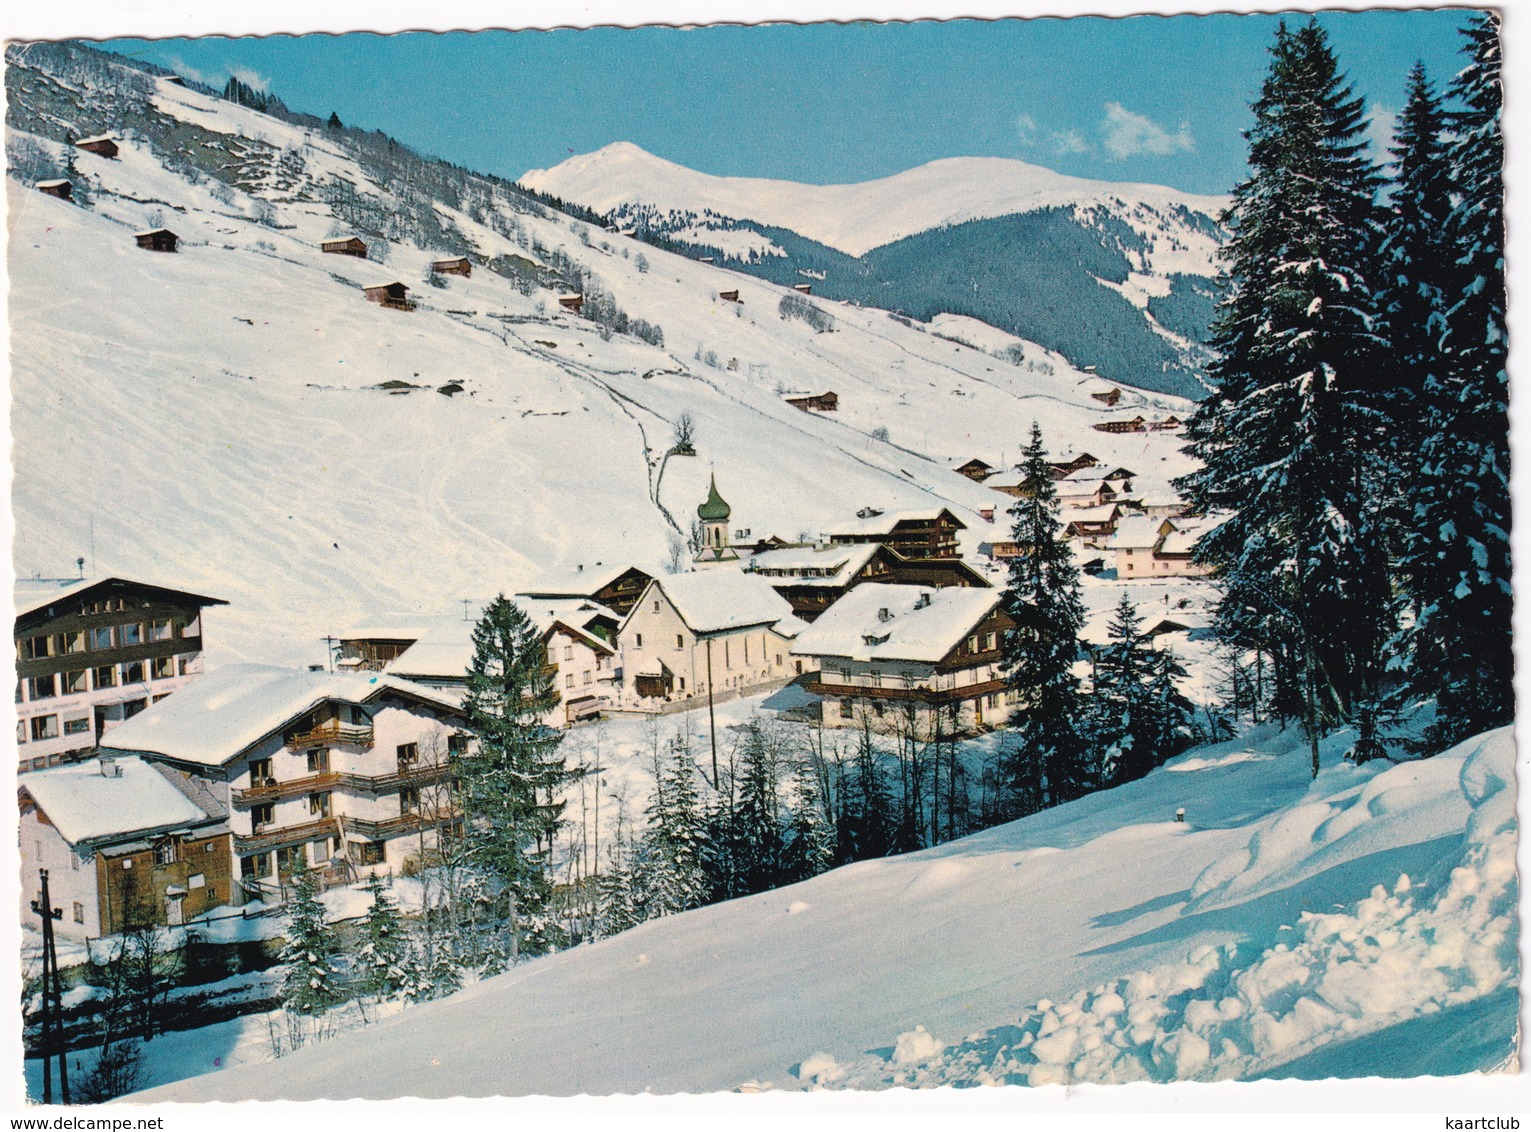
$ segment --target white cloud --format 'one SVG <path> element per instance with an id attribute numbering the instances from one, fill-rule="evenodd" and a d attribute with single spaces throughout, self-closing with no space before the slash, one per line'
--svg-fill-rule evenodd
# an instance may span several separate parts
<path id="1" fill-rule="evenodd" d="M 170 57 L 166 63 L 167 67 L 183 77 L 207 86 L 221 86 L 222 82 L 190 65 L 185 62 L 178 57 Z"/>
<path id="2" fill-rule="evenodd" d="M 1022 145 L 1029 146 L 1034 144 L 1036 137 L 1037 124 L 1031 115 L 1023 113 L 1017 117 L 1016 124 L 1017 134 Z"/>
<path id="3" fill-rule="evenodd" d="M 269 88 L 271 80 L 267 77 L 263 76 L 256 72 L 243 67 L 231 67 L 228 72 L 230 76 L 246 84 L 257 91 L 266 92 Z"/>
<path id="4" fill-rule="evenodd" d="M 1378 163 L 1387 163 L 1391 162 L 1390 149 L 1395 144 L 1399 111 L 1382 103 L 1374 103 L 1367 127 L 1366 136 L 1371 148 L 1371 158 Z"/>
<path id="5" fill-rule="evenodd" d="M 1118 160 L 1145 154 L 1162 156 L 1177 152 L 1193 152 L 1196 146 L 1188 124 L 1183 122 L 1173 134 L 1146 116 L 1128 110 L 1114 101 L 1105 104 L 1105 116 L 1100 126 L 1105 149 Z"/>
<path id="6" fill-rule="evenodd" d="M 1078 131 L 1071 129 L 1055 132 L 1051 136 L 1054 152 L 1060 155 L 1085 153 L 1091 149 L 1090 145 Z"/>

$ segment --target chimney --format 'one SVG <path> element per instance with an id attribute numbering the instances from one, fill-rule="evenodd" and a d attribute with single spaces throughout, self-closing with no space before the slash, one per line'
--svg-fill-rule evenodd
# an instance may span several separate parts
<path id="1" fill-rule="evenodd" d="M 927 607 L 931 604 L 932 596 L 928 591 L 923 591 L 918 594 L 913 609 L 922 609 Z"/>
<path id="2" fill-rule="evenodd" d="M 879 608 L 877 616 L 879 621 L 885 623 L 889 621 L 893 618 L 893 614 L 888 607 Z"/>
<path id="3" fill-rule="evenodd" d="M 121 769 L 112 757 L 102 756 L 99 760 L 99 770 L 101 777 L 108 778 L 121 777 Z"/>

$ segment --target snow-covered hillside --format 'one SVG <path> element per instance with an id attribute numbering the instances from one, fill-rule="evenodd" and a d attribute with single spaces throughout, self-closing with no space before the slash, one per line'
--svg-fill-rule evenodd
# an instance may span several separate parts
<path id="1" fill-rule="evenodd" d="M 771 1088 L 1244 1079 L 1272 1076 L 1444 1075 L 1505 1067 L 1513 1058 L 1516 1015 L 1514 746 L 1508 729 L 1474 739 L 1425 762 L 1357 767 L 1341 761 L 1346 735 L 1325 743 L 1323 772 L 1310 783 L 1301 735 L 1269 728 L 1179 757 L 1140 781 L 927 851 L 847 866 L 797 885 L 655 921 L 603 942 L 539 959 L 454 996 L 274 1062 L 232 1069 L 135 1096 L 139 1101 L 665 1092 Z"/>
<path id="2" fill-rule="evenodd" d="M 710 176 L 667 161 L 628 142 L 617 142 L 591 153 L 572 157 L 549 170 L 530 170 L 518 180 L 528 187 L 605 213 L 625 203 L 643 203 L 662 210 L 705 212 L 782 227 L 853 256 L 931 228 L 1053 207 L 1112 206 L 1131 216 L 1133 204 L 1167 215 L 1181 208 L 1214 219 L 1228 204 L 1227 198 L 1185 193 L 1158 185 L 1111 183 L 1072 177 L 1017 160 L 991 157 L 948 158 L 867 183 L 816 185 L 756 178 Z M 1163 273 L 1211 274 L 1217 243 L 1211 235 L 1186 229 L 1190 239 L 1177 245 L 1167 240 L 1152 254 L 1151 269 Z"/>
<path id="3" fill-rule="evenodd" d="M 80 555 L 97 571 L 153 580 L 230 600 L 207 616 L 210 660 L 322 661 L 323 638 L 379 611 L 445 612 L 557 569 L 619 561 L 659 570 L 672 535 L 686 530 L 713 471 L 740 528 L 791 537 L 823 530 L 863 507 L 948 506 L 966 522 L 965 550 L 997 532 L 977 512 L 1007 499 L 950 471 L 950 461 L 976 455 L 996 465 L 1013 460 L 1034 418 L 1054 449 L 1082 449 L 1160 480 L 1187 468 L 1173 434 L 1104 435 L 1089 428 L 1114 413 L 1088 397 L 1092 378 L 1030 343 L 998 357 L 872 310 L 822 302 L 834 325 L 827 333 L 777 313 L 785 289 L 595 230 L 477 181 L 471 200 L 422 206 L 415 188 L 376 181 L 342 136 L 306 129 L 159 79 L 151 94 L 158 138 L 200 139 L 202 169 L 226 152 L 234 183 L 175 164 L 131 121 L 120 122 L 121 157 L 111 161 L 41 137 L 26 140 L 72 166 L 89 208 L 64 202 L 8 179 L 17 573 L 70 576 Z M 319 240 L 338 231 L 335 185 L 452 238 L 454 248 L 389 242 L 386 263 L 319 253 Z M 559 309 L 556 287 L 527 280 L 551 265 L 663 334 L 663 347 Z M 111 117 L 113 90 L 71 88 L 70 79 L 17 70 L 12 107 L 53 90 L 47 122 L 66 112 Z M 429 264 L 462 244 L 481 264 L 471 277 L 424 282 Z M 419 308 L 405 313 L 364 301 L 363 285 L 402 280 Z M 783 402 L 783 389 L 835 389 L 840 411 L 808 415 Z M 176 255 L 140 251 L 131 233 L 163 224 L 182 238 Z M 697 458 L 664 457 L 683 412 L 695 419 Z M 1178 399 L 1143 394 L 1138 410 L 1185 412 Z"/>

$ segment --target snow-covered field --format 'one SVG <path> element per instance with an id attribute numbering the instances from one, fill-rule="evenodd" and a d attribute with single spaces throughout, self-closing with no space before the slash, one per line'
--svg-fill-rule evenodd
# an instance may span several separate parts
<path id="1" fill-rule="evenodd" d="M 1352 766 L 1340 759 L 1347 736 L 1326 741 L 1322 774 L 1310 783 L 1302 738 L 1266 725 L 1236 740 L 1192 751 L 1135 783 L 924 852 L 847 866 L 798 885 L 648 923 L 612 939 L 533 961 L 475 987 L 269 1064 L 247 1065 L 136 1096 L 141 1101 L 609 1093 L 1235 1079 L 1499 1071 L 1513 1064 L 1516 1008 L 1513 743 L 1504 729 L 1422 762 Z"/>

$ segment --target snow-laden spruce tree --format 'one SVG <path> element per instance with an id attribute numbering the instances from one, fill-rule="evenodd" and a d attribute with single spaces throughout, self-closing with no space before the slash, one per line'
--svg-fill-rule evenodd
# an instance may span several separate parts
<path id="1" fill-rule="evenodd" d="M 1022 455 L 1020 493 L 1010 512 L 1017 552 L 1011 559 L 1002 607 L 1016 624 L 1004 636 L 1004 663 L 1007 679 L 1019 698 L 1012 724 L 1014 739 L 1006 746 L 1016 815 L 1040 805 L 1055 805 L 1081 796 L 1096 784 L 1090 768 L 1089 741 L 1081 726 L 1084 706 L 1073 668 L 1079 650 L 1078 636 L 1084 620 L 1078 573 L 1062 531 L 1055 484 L 1039 426 L 1033 421 L 1030 439 Z"/>
<path id="2" fill-rule="evenodd" d="M 521 609 L 502 595 L 491 602 L 472 633 L 474 652 L 467 671 L 465 712 L 476 741 L 456 762 L 456 778 L 465 818 L 465 838 L 468 860 L 496 883 L 512 961 L 523 951 L 537 952 L 552 944 L 552 923 L 545 914 L 552 893 L 548 857 L 565 808 L 559 791 L 573 776 L 559 753 L 561 733 L 545 725 L 542 718 L 560 702 L 540 632 Z"/>
<path id="3" fill-rule="evenodd" d="M 1412 497 L 1411 532 L 1399 565 L 1415 621 L 1406 636 L 1412 649 L 1407 674 L 1411 691 L 1438 699 L 1439 717 L 1427 740 L 1435 750 L 1484 729 L 1508 722 L 1513 717 L 1508 404 L 1499 17 L 1487 11 L 1476 16 L 1464 31 L 1468 64 L 1449 88 L 1461 109 L 1450 115 L 1449 174 L 1454 201 L 1445 223 L 1454 277 L 1448 291 L 1439 379 L 1425 388 L 1423 417 L 1426 425 Z"/>
<path id="4" fill-rule="evenodd" d="M 362 944 L 357 953 L 358 967 L 356 982 L 358 989 L 380 1001 L 400 996 L 412 982 L 412 950 L 396 905 L 388 893 L 381 876 L 374 874 L 369 877 L 365 887 L 372 900 L 362 927 Z"/>
<path id="5" fill-rule="evenodd" d="M 645 915 L 650 918 L 697 908 L 708 902 L 712 890 L 703 858 L 707 850 L 706 821 L 696 782 L 698 772 L 686 742 L 677 738 L 669 744 L 669 759 L 659 767 L 655 793 L 647 811 L 648 825 L 639 859 L 636 883 L 642 892 Z"/>
<path id="6" fill-rule="evenodd" d="M 757 717 L 743 728 L 739 755 L 738 796 L 733 812 L 731 840 L 735 848 L 735 866 L 739 896 L 764 891 L 783 883 L 784 840 L 778 784 L 777 740 Z"/>
<path id="7" fill-rule="evenodd" d="M 840 794 L 839 818 L 836 824 L 839 838 L 839 858 L 845 862 L 887 856 L 894 852 L 894 825 L 893 802 L 883 763 L 884 753 L 874 739 L 869 720 L 864 719 L 852 762 L 850 780 Z"/>
<path id="8" fill-rule="evenodd" d="M 1170 652 L 1155 650 L 1142 635 L 1142 621 L 1128 596 L 1124 593 L 1112 617 L 1107 645 L 1097 654 L 1092 709 L 1094 739 L 1103 752 L 1113 752 L 1102 769 L 1106 784 L 1118 784 L 1140 778 L 1186 747 L 1189 741 L 1194 708 L 1175 683 L 1186 674 Z"/>
<path id="9" fill-rule="evenodd" d="M 1229 289 L 1212 331 L 1217 357 L 1209 369 L 1217 387 L 1189 421 L 1190 448 L 1203 465 L 1179 483 L 1195 507 L 1237 512 L 1203 539 L 1198 554 L 1224 571 L 1225 611 L 1279 623 L 1296 656 L 1305 719 L 1316 765 L 1318 731 L 1375 695 L 1391 606 L 1385 528 L 1378 511 L 1388 419 L 1377 407 L 1388 379 L 1379 361 L 1374 275 L 1381 228 L 1376 196 L 1380 175 L 1366 153 L 1364 103 L 1346 84 L 1322 27 L 1313 19 L 1294 30 L 1281 23 L 1248 138 L 1251 176 L 1238 186 L 1224 220 L 1234 235 L 1223 250 Z"/>
<path id="10" fill-rule="evenodd" d="M 794 776 L 793 798 L 784 849 L 784 871 L 787 882 L 802 880 L 828 870 L 835 864 L 837 834 L 827 802 L 827 785 L 820 772 L 820 767 L 811 754 L 799 763 Z"/>
<path id="11" fill-rule="evenodd" d="M 294 1014 L 317 1015 L 346 1000 L 345 978 L 338 941 L 327 919 L 327 911 L 318 897 L 318 879 L 312 871 L 306 870 L 293 878 L 292 891 L 287 904 L 287 929 L 280 959 L 285 966 L 280 995 L 283 1006 Z"/>

